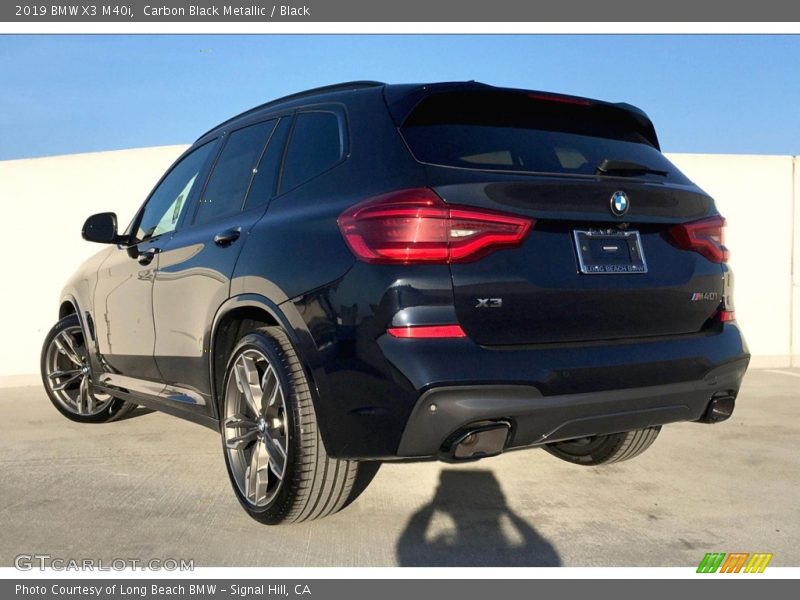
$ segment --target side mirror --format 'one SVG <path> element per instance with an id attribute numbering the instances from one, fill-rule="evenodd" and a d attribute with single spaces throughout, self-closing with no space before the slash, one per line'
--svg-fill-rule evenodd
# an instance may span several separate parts
<path id="1" fill-rule="evenodd" d="M 115 213 L 110 212 L 93 214 L 86 220 L 82 229 L 82 235 L 83 239 L 93 242 L 110 244 L 113 243 L 121 243 L 124 241 L 117 233 L 117 218 Z"/>

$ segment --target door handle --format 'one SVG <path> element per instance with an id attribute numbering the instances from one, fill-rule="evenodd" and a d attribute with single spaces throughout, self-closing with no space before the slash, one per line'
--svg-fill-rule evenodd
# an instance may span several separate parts
<path id="1" fill-rule="evenodd" d="M 140 252 L 137 258 L 138 264 L 145 266 L 150 264 L 159 250 L 158 248 L 151 248 L 144 251 Z"/>
<path id="2" fill-rule="evenodd" d="M 223 247 L 227 247 L 233 243 L 240 237 L 241 231 L 241 227 L 235 227 L 227 230 L 216 234 L 213 239 L 214 243 L 219 246 Z"/>

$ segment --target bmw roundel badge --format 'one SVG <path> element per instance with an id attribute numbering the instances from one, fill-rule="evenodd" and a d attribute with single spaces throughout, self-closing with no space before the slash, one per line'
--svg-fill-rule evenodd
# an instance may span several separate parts
<path id="1" fill-rule="evenodd" d="M 616 191 L 612 196 L 610 202 L 610 207 L 612 214 L 619 217 L 623 216 L 628 211 L 630 203 L 627 194 L 622 191 Z"/>

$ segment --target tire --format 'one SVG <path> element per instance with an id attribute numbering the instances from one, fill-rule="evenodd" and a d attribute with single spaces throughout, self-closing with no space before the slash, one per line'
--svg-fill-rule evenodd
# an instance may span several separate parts
<path id="1" fill-rule="evenodd" d="M 339 511 L 362 490 L 354 489 L 359 471 L 359 462 L 335 459 L 328 456 L 323 445 L 306 374 L 286 334 L 279 327 L 266 327 L 247 334 L 239 342 L 232 353 L 227 365 L 221 402 L 221 433 L 223 452 L 230 480 L 238 501 L 252 518 L 269 525 L 318 519 Z"/>
<path id="2" fill-rule="evenodd" d="M 40 359 L 40 370 L 43 384 L 48 397 L 57 410 L 68 419 L 82 423 L 102 423 L 118 420 L 130 413 L 137 405 L 104 393 L 95 392 L 92 384 L 83 332 L 77 314 L 72 314 L 63 318 L 54 325 L 45 338 Z"/>
<path id="3" fill-rule="evenodd" d="M 661 426 L 655 426 L 642 429 L 603 436 L 598 436 L 549 444 L 544 447 L 547 452 L 565 461 L 586 466 L 593 466 L 610 464 L 634 458 L 648 449 L 658 436 Z"/>

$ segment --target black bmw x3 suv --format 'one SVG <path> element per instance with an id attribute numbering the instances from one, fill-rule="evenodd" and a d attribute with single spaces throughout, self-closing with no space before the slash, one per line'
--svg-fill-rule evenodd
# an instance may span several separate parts
<path id="1" fill-rule="evenodd" d="M 711 423 L 729 418 L 750 357 L 735 318 L 722 219 L 712 200 L 662 155 L 651 120 L 634 106 L 543 92 L 500 88 L 474 82 L 401 85 L 352 81 L 278 99 L 234 117 L 201 136 L 163 176 L 126 230 L 119 234 L 114 213 L 95 214 L 85 222 L 83 238 L 109 245 L 80 268 L 63 291 L 58 322 L 45 339 L 40 366 L 46 390 L 56 409 L 77 422 L 109 422 L 142 404 L 219 430 L 234 494 L 250 515 L 268 524 L 328 516 L 350 502 L 384 460 L 474 460 L 518 448 L 541 447 L 561 459 L 588 466 L 636 457 L 653 442 L 663 424 L 684 421 Z"/>

